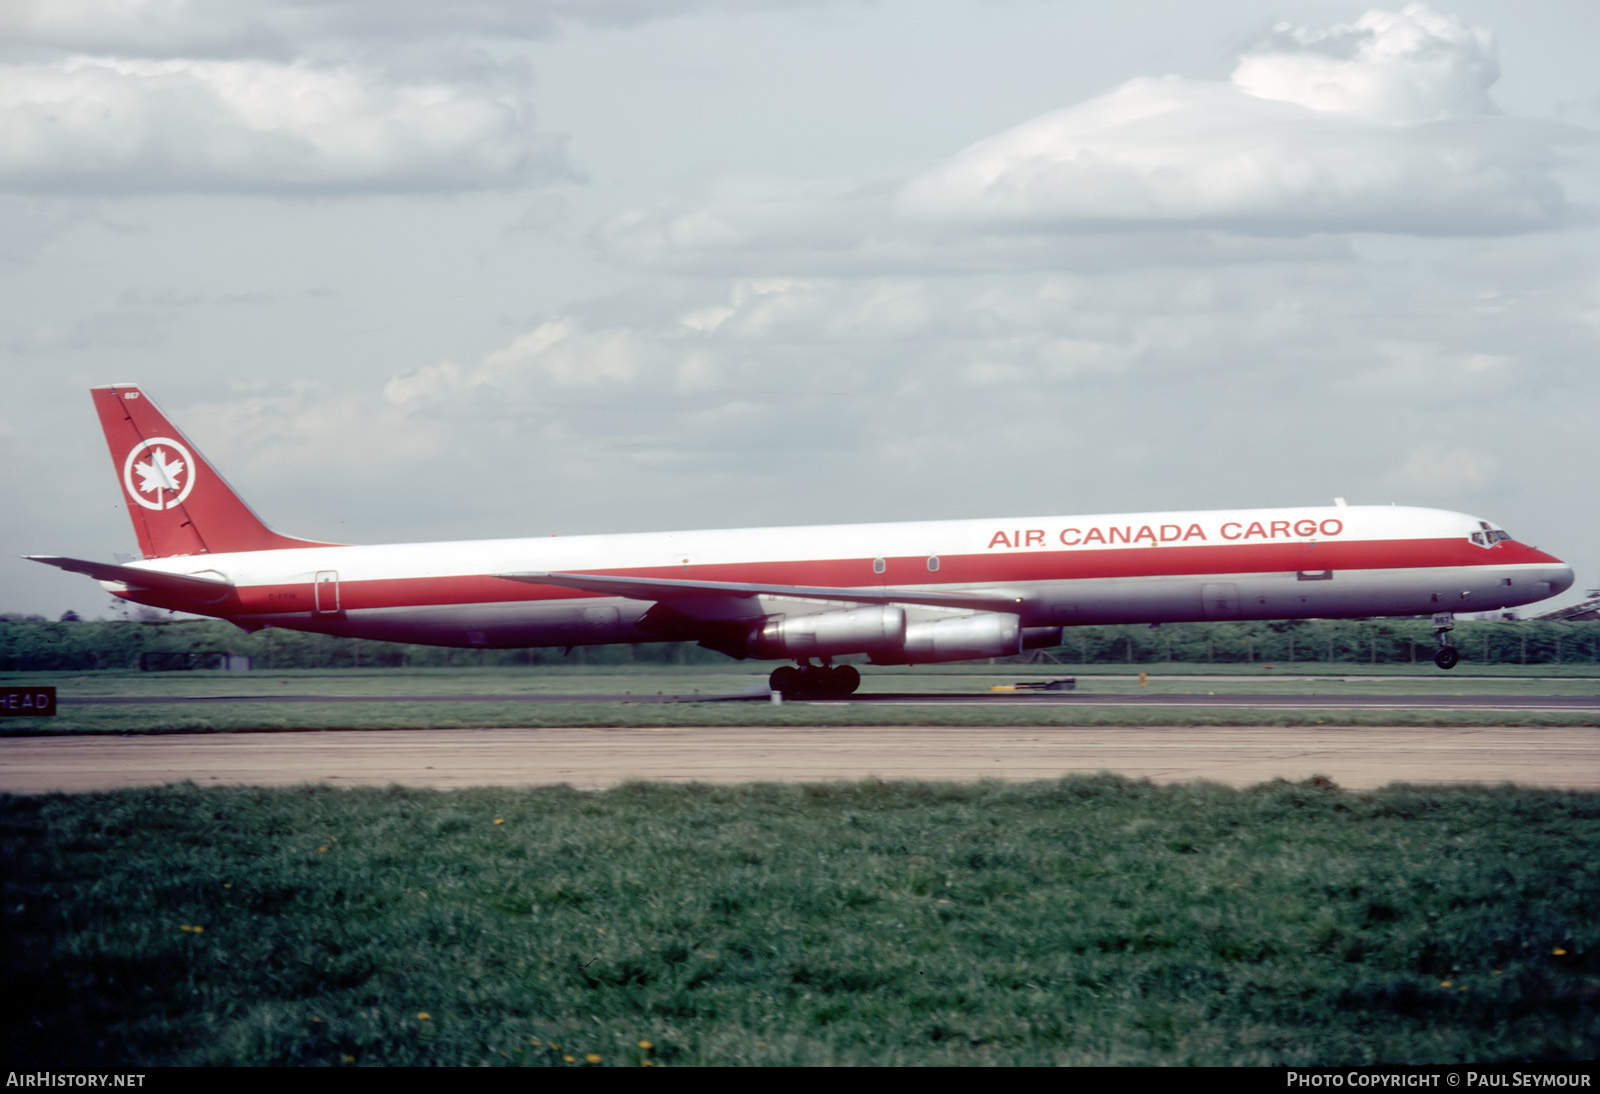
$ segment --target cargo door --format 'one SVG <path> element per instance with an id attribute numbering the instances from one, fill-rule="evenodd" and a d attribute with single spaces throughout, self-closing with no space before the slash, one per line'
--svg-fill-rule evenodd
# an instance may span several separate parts
<path id="1" fill-rule="evenodd" d="M 1298 581 L 1329 581 L 1333 579 L 1333 572 L 1328 566 L 1329 559 L 1326 547 L 1315 539 L 1305 539 L 1299 544 L 1297 577 Z"/>
<path id="2" fill-rule="evenodd" d="M 339 580 L 337 571 L 317 571 L 314 582 L 314 611 L 318 614 L 328 614 L 340 612 L 340 603 Z"/>

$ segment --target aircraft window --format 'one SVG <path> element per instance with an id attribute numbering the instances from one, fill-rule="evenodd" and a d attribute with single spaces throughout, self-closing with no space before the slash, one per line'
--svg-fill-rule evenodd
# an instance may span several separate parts
<path id="1" fill-rule="evenodd" d="M 927 558 L 927 569 L 931 572 L 935 572 L 939 570 L 940 564 L 940 559 L 935 555 Z"/>
<path id="2" fill-rule="evenodd" d="M 886 560 L 881 557 L 874 559 L 873 566 L 873 571 L 877 574 L 881 574 L 885 572 L 886 568 Z"/>
<path id="3" fill-rule="evenodd" d="M 1487 542 L 1483 532 L 1475 532 L 1471 534 L 1471 540 L 1476 544 L 1482 546 L 1486 546 Z"/>

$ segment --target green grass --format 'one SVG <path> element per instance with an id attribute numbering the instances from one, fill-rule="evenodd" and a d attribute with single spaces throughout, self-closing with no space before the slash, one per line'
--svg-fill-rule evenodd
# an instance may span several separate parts
<path id="1" fill-rule="evenodd" d="M 174 790 L 0 798 L 7 1059 L 17 1068 L 214 1064 L 583 1064 L 590 1053 L 604 1064 L 1363 1064 L 1592 1058 L 1600 1045 L 1599 796 L 1496 788 L 1344 792 L 1320 780 L 1235 791 L 1209 785 L 1164 787 L 1105 776 L 1022 786 L 863 783 L 722 788 L 633 784 L 613 790 Z"/>

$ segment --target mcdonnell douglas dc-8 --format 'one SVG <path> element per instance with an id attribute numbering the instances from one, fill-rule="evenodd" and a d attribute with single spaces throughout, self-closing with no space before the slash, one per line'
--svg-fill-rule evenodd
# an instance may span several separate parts
<path id="1" fill-rule="evenodd" d="M 138 386 L 114 384 L 91 391 L 144 559 L 121 565 L 44 555 L 32 559 L 98 579 L 114 595 L 140 604 L 225 619 L 247 630 L 274 627 L 370 639 L 461 647 L 502 648 L 689 640 L 737 658 L 794 660 L 770 674 L 774 692 L 848 695 L 859 683 L 859 671 L 835 658 L 862 654 L 875 664 L 921 664 L 1003 656 L 1061 643 L 1063 627 L 1074 625 L 1432 614 L 1440 669 L 1459 659 L 1448 638 L 1454 612 L 1500 610 L 1541 600 L 1566 590 L 1575 579 L 1570 566 L 1477 517 L 1434 509 L 1364 506 L 1152 513 L 621 534 L 366 546 L 339 545 L 289 537 L 270 531 Z"/>

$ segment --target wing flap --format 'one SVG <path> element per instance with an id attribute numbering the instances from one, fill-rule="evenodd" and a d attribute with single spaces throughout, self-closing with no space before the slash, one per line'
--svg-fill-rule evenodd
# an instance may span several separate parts
<path id="1" fill-rule="evenodd" d="M 22 556 L 25 558 L 71 572 L 84 574 L 101 581 L 116 582 L 135 588 L 148 589 L 178 596 L 201 603 L 213 603 L 226 597 L 235 588 L 232 584 L 219 578 L 209 578 L 192 575 L 180 575 L 132 567 L 57 556 Z"/>
<path id="2" fill-rule="evenodd" d="M 499 578 L 537 585 L 553 585 L 613 596 L 670 603 L 704 597 L 769 597 L 803 600 L 875 604 L 908 604 L 959 609 L 1016 612 L 1023 606 L 1020 598 L 1007 595 L 886 588 L 867 589 L 629 577 L 613 575 L 527 572 L 497 574 Z"/>

